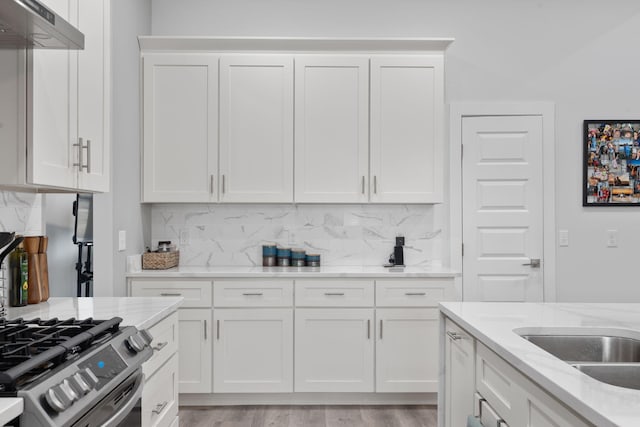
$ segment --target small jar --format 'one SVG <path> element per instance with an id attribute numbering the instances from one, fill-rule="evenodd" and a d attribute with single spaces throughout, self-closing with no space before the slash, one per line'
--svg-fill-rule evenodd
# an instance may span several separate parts
<path id="1" fill-rule="evenodd" d="M 307 254 L 306 257 L 306 265 L 312 267 L 320 267 L 320 255 L 318 254 Z"/>
<path id="2" fill-rule="evenodd" d="M 277 266 L 286 267 L 290 266 L 291 264 L 291 249 L 289 248 L 277 248 Z"/>
<path id="3" fill-rule="evenodd" d="M 301 249 L 292 249 L 291 252 L 291 265 L 295 267 L 302 267 L 306 265 L 306 257 L 305 250 Z"/>
<path id="4" fill-rule="evenodd" d="M 262 245 L 263 266 L 268 267 L 276 266 L 277 256 L 276 258 L 277 253 L 277 249 L 276 245 Z"/>
<path id="5" fill-rule="evenodd" d="M 170 252 L 171 250 L 171 241 L 159 241 L 158 246 L 158 252 Z"/>

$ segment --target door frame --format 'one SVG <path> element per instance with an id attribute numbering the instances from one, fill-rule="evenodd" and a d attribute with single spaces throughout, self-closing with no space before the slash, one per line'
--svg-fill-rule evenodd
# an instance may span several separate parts
<path id="1" fill-rule="evenodd" d="M 556 286 L 555 282 L 556 272 L 555 205 L 555 104 L 551 102 L 479 102 L 475 103 L 457 102 L 450 104 L 449 124 L 450 128 L 450 163 L 449 190 L 450 198 L 449 202 L 451 227 L 450 250 L 451 267 L 456 270 L 461 271 L 463 276 L 462 243 L 462 122 L 464 117 L 499 116 L 541 116 L 543 127 L 542 131 L 543 143 L 543 258 L 544 265 L 543 282 L 543 302 L 556 302 Z M 464 276 L 457 279 L 456 287 L 463 302 L 465 297 L 463 284 Z"/>

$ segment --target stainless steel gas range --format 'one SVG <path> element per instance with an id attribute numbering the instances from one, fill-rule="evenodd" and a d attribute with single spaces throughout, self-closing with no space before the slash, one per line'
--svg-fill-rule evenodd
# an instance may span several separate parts
<path id="1" fill-rule="evenodd" d="M 152 350 L 149 345 L 152 338 L 146 331 L 139 331 L 134 327 L 120 327 L 121 318 L 116 317 L 109 320 L 77 319 L 26 320 L 22 319 L 8 320 L 0 317 L 0 396 L 11 397 L 22 397 L 24 401 L 24 413 L 8 425 L 24 427 L 50 426 L 90 427 L 123 425 L 139 403 L 144 381 L 141 365 L 152 356 Z"/>

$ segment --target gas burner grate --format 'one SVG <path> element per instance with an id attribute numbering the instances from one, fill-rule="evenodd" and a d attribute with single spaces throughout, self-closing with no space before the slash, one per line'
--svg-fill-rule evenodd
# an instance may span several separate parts
<path id="1" fill-rule="evenodd" d="M 27 320 L 21 318 L 13 319 L 0 318 L 0 391 L 8 392 L 29 383 L 51 370 L 86 350 L 109 339 L 115 334 L 119 332 L 119 326 L 122 319 L 117 317 L 107 320 L 95 320 L 91 318 L 80 320 L 73 318 L 62 320 L 56 318 L 44 320 L 38 318 Z"/>

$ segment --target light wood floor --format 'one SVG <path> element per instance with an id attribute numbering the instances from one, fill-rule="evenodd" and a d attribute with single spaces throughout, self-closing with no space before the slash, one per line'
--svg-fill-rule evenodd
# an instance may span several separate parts
<path id="1" fill-rule="evenodd" d="M 233 406 L 211 407 L 180 407 L 179 414 L 181 427 L 437 427 L 437 406 L 380 406 Z"/>

